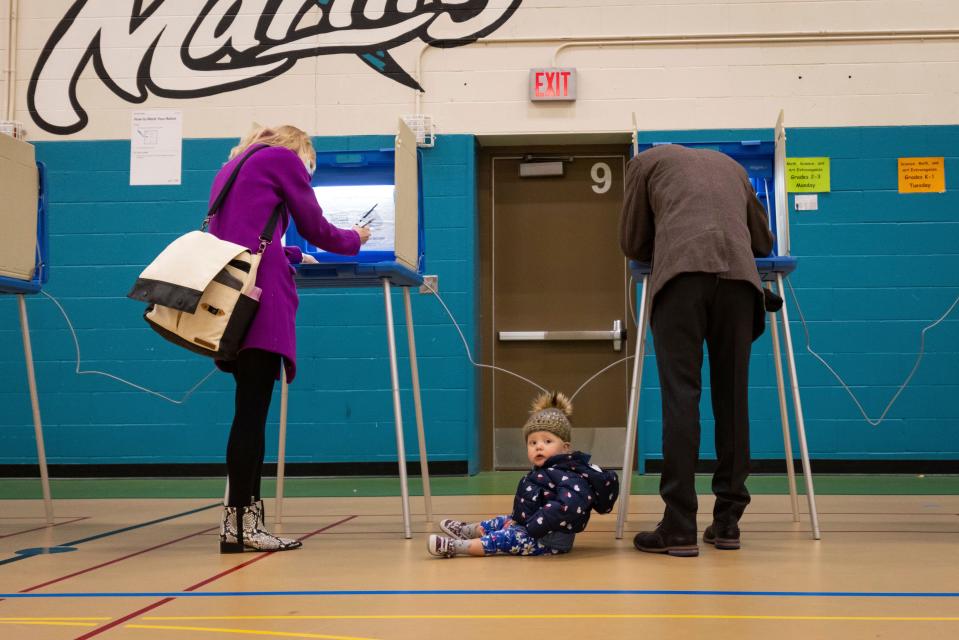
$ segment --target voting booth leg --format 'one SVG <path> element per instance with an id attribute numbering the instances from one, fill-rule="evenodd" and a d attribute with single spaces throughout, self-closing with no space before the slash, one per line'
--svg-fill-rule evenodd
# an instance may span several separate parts
<path id="1" fill-rule="evenodd" d="M 797 432 L 799 442 L 809 510 L 812 527 L 813 538 L 817 540 L 822 539 L 819 524 L 807 444 L 801 402 L 799 392 L 797 373 L 788 316 L 787 305 L 785 299 L 781 310 L 786 354 L 789 367 Z M 785 293 L 782 274 L 777 272 L 777 288 L 781 295 Z"/>
<path id="2" fill-rule="evenodd" d="M 285 448 L 288 411 L 288 384 L 284 366 L 281 361 L 281 393 L 280 416 L 278 445 L 276 479 L 275 500 L 275 513 L 274 520 L 276 524 L 282 524 L 282 517 L 285 471 Z"/>
<path id="3" fill-rule="evenodd" d="M 433 522 L 432 512 L 430 483 L 422 407 L 414 333 L 414 328 L 411 303 L 410 287 L 403 287 L 410 362 L 416 421 L 422 483 L 425 508 L 426 522 Z"/>
<path id="4" fill-rule="evenodd" d="M 400 479 L 405 538 L 410 539 L 411 534 L 409 494 L 400 397 L 396 348 L 391 295 L 391 286 L 388 278 L 383 278 L 383 285 L 388 342 L 390 361 L 390 368 L 396 432 L 398 463 Z"/>
<path id="5" fill-rule="evenodd" d="M 793 521 L 798 522 L 800 521 L 793 455 L 790 432 L 783 371 L 782 367 L 777 315 L 773 312 L 768 313 L 775 366 L 780 414 L 782 427 L 787 476 Z M 767 283 L 766 288 L 771 289 L 771 286 Z"/>
<path id="6" fill-rule="evenodd" d="M 638 425 L 638 413 L 643 367 L 643 361 L 647 324 L 647 311 L 648 305 L 647 294 L 648 276 L 643 275 L 642 281 L 639 316 L 637 320 L 637 332 L 628 408 L 622 472 L 619 510 L 617 516 L 616 539 L 622 539 L 625 523 L 628 513 L 628 505 L 630 496 L 633 465 L 633 458 L 635 453 Z"/>
<path id="7" fill-rule="evenodd" d="M 35 432 L 35 438 L 40 472 L 46 522 L 52 525 L 54 521 L 53 509 L 45 451 L 35 374 L 24 294 L 17 295 L 26 364 L 29 391 L 32 408 L 32 414 Z"/>

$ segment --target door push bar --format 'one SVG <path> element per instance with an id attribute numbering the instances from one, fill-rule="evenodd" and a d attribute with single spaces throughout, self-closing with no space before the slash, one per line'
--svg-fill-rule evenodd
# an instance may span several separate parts
<path id="1" fill-rule="evenodd" d="M 498 332 L 499 341 L 603 341 L 612 340 L 613 348 L 617 352 L 622 350 L 622 343 L 626 338 L 626 331 L 622 326 L 622 320 L 614 320 L 612 330 L 598 331 L 581 330 L 561 331 L 550 330 L 542 331 L 502 331 Z"/>

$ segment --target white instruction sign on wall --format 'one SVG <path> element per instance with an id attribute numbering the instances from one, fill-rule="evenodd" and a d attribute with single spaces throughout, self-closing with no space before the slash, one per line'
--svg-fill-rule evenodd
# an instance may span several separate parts
<path id="1" fill-rule="evenodd" d="M 818 210 L 818 194 L 797 194 L 795 197 L 795 211 L 813 211 Z"/>
<path id="2" fill-rule="evenodd" d="M 130 186 L 152 185 L 181 185 L 182 147 L 182 111 L 176 110 L 150 110 L 132 112 L 131 133 Z"/>

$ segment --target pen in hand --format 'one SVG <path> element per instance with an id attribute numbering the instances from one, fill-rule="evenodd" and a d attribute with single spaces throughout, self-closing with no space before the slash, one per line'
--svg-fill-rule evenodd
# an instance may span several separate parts
<path id="1" fill-rule="evenodd" d="M 356 224 L 356 226 L 362 227 L 366 227 L 371 223 L 373 219 L 369 217 L 373 210 L 377 207 L 378 203 L 376 203 L 360 217 L 360 218 Z"/>

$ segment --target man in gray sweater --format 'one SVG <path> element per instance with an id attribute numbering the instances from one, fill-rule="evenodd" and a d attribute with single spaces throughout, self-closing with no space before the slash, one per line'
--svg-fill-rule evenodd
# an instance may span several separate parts
<path id="1" fill-rule="evenodd" d="M 743 168 L 735 160 L 717 151 L 662 144 L 637 155 L 628 165 L 620 234 L 621 247 L 626 257 L 653 264 L 650 279 L 651 325 L 662 392 L 663 436 L 663 467 L 660 488 L 666 511 L 655 531 L 638 533 L 633 542 L 638 550 L 680 556 L 698 556 L 695 479 L 700 439 L 699 409 L 704 341 L 709 353 L 711 397 L 715 423 L 715 439 L 718 462 L 711 486 L 716 497 L 712 524 L 705 530 L 704 541 L 721 549 L 738 549 L 741 543 L 738 522 L 750 500 L 745 484 L 749 471 L 748 368 L 752 343 L 765 328 L 762 287 L 753 257 L 769 255 L 774 242 L 764 208 L 758 200 Z"/>

